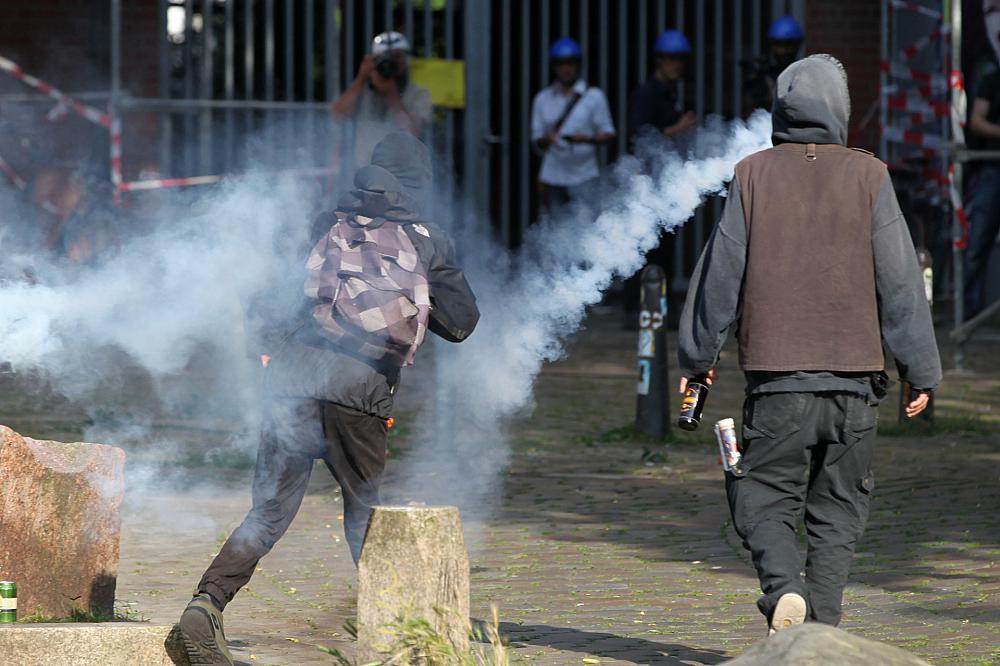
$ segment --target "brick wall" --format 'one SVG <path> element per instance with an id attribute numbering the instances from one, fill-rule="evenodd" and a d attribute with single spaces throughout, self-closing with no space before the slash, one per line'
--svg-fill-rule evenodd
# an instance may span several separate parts
<path id="1" fill-rule="evenodd" d="M 880 20 L 880 3 L 873 0 L 808 0 L 806 7 L 806 29 L 807 35 L 805 45 L 807 53 L 829 53 L 841 60 L 847 70 L 852 101 L 851 127 L 853 131 L 871 106 L 878 103 L 880 44 L 881 35 Z M 877 113 L 853 141 L 853 145 L 875 152 L 878 148 L 878 120 Z"/>

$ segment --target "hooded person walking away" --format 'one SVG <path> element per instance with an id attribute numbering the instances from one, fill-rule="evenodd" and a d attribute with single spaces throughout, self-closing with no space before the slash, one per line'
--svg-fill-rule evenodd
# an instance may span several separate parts
<path id="1" fill-rule="evenodd" d="M 889 381 L 884 371 L 883 340 L 895 358 L 901 378 L 920 390 L 906 409 L 910 418 L 923 410 L 941 378 L 940 360 L 916 254 L 885 165 L 868 152 L 845 147 L 850 107 L 846 74 L 840 62 L 828 55 L 815 55 L 793 63 L 778 76 L 773 114 L 773 147 L 750 156 L 737 165 L 724 211 L 695 269 L 680 323 L 679 352 L 683 391 L 689 377 L 715 378 L 715 367 L 729 327 L 737 326 L 740 365 L 746 376 L 742 467 L 726 475 L 726 488 L 735 528 L 752 556 L 763 594 L 757 603 L 772 632 L 809 620 L 837 626 L 842 616 L 842 595 L 856 543 L 865 528 L 874 481 L 871 465 L 879 402 L 884 398 Z M 795 528 L 803 516 L 809 541 L 804 563 L 799 551 Z"/>
<path id="2" fill-rule="evenodd" d="M 313 226 L 314 245 L 302 273 L 293 273 L 291 282 L 299 295 L 293 316 L 281 315 L 282 308 L 264 299 L 259 305 L 261 356 L 266 365 L 264 418 L 252 489 L 252 508 L 241 525 L 232 533 L 198 584 L 197 593 L 181 616 L 180 627 L 192 664 L 233 665 L 223 631 L 222 612 L 288 527 L 302 502 L 315 459 L 322 459 L 341 487 L 344 506 L 344 531 L 355 563 L 359 560 L 372 508 L 379 503 L 379 489 L 385 464 L 388 426 L 402 365 L 410 365 L 427 329 L 449 341 L 461 342 L 471 334 L 480 318 L 475 297 L 456 261 L 454 249 L 442 229 L 426 221 L 432 174 L 428 148 L 409 133 L 391 133 L 374 147 L 371 164 L 357 170 L 354 189 L 341 198 L 335 211 L 321 214 Z M 288 303 L 288 297 L 279 293 L 271 300 Z"/>

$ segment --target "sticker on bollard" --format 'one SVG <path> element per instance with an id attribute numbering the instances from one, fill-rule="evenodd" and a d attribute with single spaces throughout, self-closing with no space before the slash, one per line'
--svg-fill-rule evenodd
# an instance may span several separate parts
<path id="1" fill-rule="evenodd" d="M 12 623 L 17 621 L 17 586 L 15 582 L 11 581 L 0 581 L 0 623 Z"/>

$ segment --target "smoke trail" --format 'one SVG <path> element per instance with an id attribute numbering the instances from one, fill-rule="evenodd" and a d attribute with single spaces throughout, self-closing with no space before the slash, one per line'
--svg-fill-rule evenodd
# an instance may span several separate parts
<path id="1" fill-rule="evenodd" d="M 512 264 L 506 255 L 494 260 L 496 248 L 487 248 L 475 258 L 464 258 L 483 313 L 479 328 L 469 340 L 456 347 L 440 345 L 435 360 L 439 385 L 434 426 L 411 456 L 402 477 L 406 494 L 432 502 L 459 504 L 467 515 L 486 516 L 499 492 L 497 486 L 510 451 L 505 431 L 510 418 L 531 405 L 533 383 L 544 363 L 562 357 L 564 340 L 579 328 L 587 306 L 598 302 L 615 276 L 629 276 L 641 267 L 644 254 L 657 244 L 661 230 L 673 230 L 691 217 L 706 196 L 721 192 L 739 159 L 770 146 L 770 115 L 758 111 L 748 123 L 712 121 L 700 131 L 686 160 L 676 153 L 662 155 L 657 181 L 646 175 L 629 175 L 621 192 L 596 220 L 576 219 L 542 225 L 525 240 L 526 251 Z M 506 270 L 506 280 L 492 277 Z"/>
<path id="2" fill-rule="evenodd" d="M 39 368 L 64 394 L 99 412 L 99 389 L 112 381 L 126 387 L 119 392 L 130 397 L 125 376 L 137 366 L 151 375 L 152 391 L 166 414 L 192 402 L 192 380 L 180 379 L 197 363 L 199 377 L 212 380 L 210 392 L 227 396 L 237 405 L 235 418 L 251 425 L 257 410 L 244 318 L 247 299 L 280 281 L 291 265 L 299 265 L 313 214 L 313 193 L 292 182 L 269 179 L 233 182 L 197 199 L 195 210 L 169 209 L 148 235 L 136 237 L 96 268 L 78 272 L 38 265 L 41 285 L 10 281 L 0 283 L 0 358 L 20 369 Z M 403 391 L 437 392 L 437 409 L 427 419 L 420 440 L 399 474 L 403 481 L 393 496 L 458 504 L 468 513 L 483 515 L 497 496 L 497 481 L 510 456 L 506 430 L 511 418 L 531 405 L 532 384 L 544 363 L 561 357 L 564 339 L 578 328 L 588 305 L 598 302 L 613 278 L 640 269 L 643 254 L 657 243 L 661 229 L 671 229 L 689 219 L 705 196 L 720 191 L 738 159 L 769 145 L 770 123 L 767 114 L 756 115 L 750 123 L 712 124 L 700 132 L 688 160 L 676 154 L 665 154 L 657 181 L 642 175 L 623 176 L 621 192 L 598 218 L 539 225 L 524 242 L 532 251 L 513 256 L 487 239 L 481 227 L 466 231 L 463 261 L 484 313 L 478 331 L 462 345 L 440 344 L 435 355 L 435 386 L 412 386 L 404 379 Z M 148 432 L 154 417 L 141 414 L 123 429 L 134 437 L 152 438 L 170 459 L 170 438 Z M 155 469 L 130 471 L 142 486 L 163 478 Z M 120 431 L 104 430 L 101 439 L 113 444 Z M 301 298 L 300 289 L 291 289 L 288 298 Z"/>

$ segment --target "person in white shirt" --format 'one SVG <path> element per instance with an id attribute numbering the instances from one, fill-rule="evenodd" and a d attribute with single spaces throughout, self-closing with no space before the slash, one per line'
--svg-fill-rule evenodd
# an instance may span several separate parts
<path id="1" fill-rule="evenodd" d="M 542 209 L 549 213 L 573 200 L 585 200 L 597 190 L 595 182 L 599 174 L 596 146 L 612 142 L 616 134 L 606 96 L 599 88 L 589 87 L 580 76 L 582 51 L 578 43 L 569 37 L 555 42 L 549 51 L 556 80 L 534 96 L 532 109 L 531 137 L 535 148 L 544 153 L 538 180 Z"/>
<path id="2" fill-rule="evenodd" d="M 409 80 L 409 55 L 411 47 L 405 36 L 397 32 L 384 32 L 373 39 L 371 52 L 362 61 L 355 79 L 346 91 L 330 105 L 335 119 L 339 121 L 355 120 L 354 147 L 354 168 L 369 164 L 374 146 L 392 131 L 406 131 L 419 138 L 427 124 L 431 121 L 432 109 L 431 93 L 426 89 Z"/>

